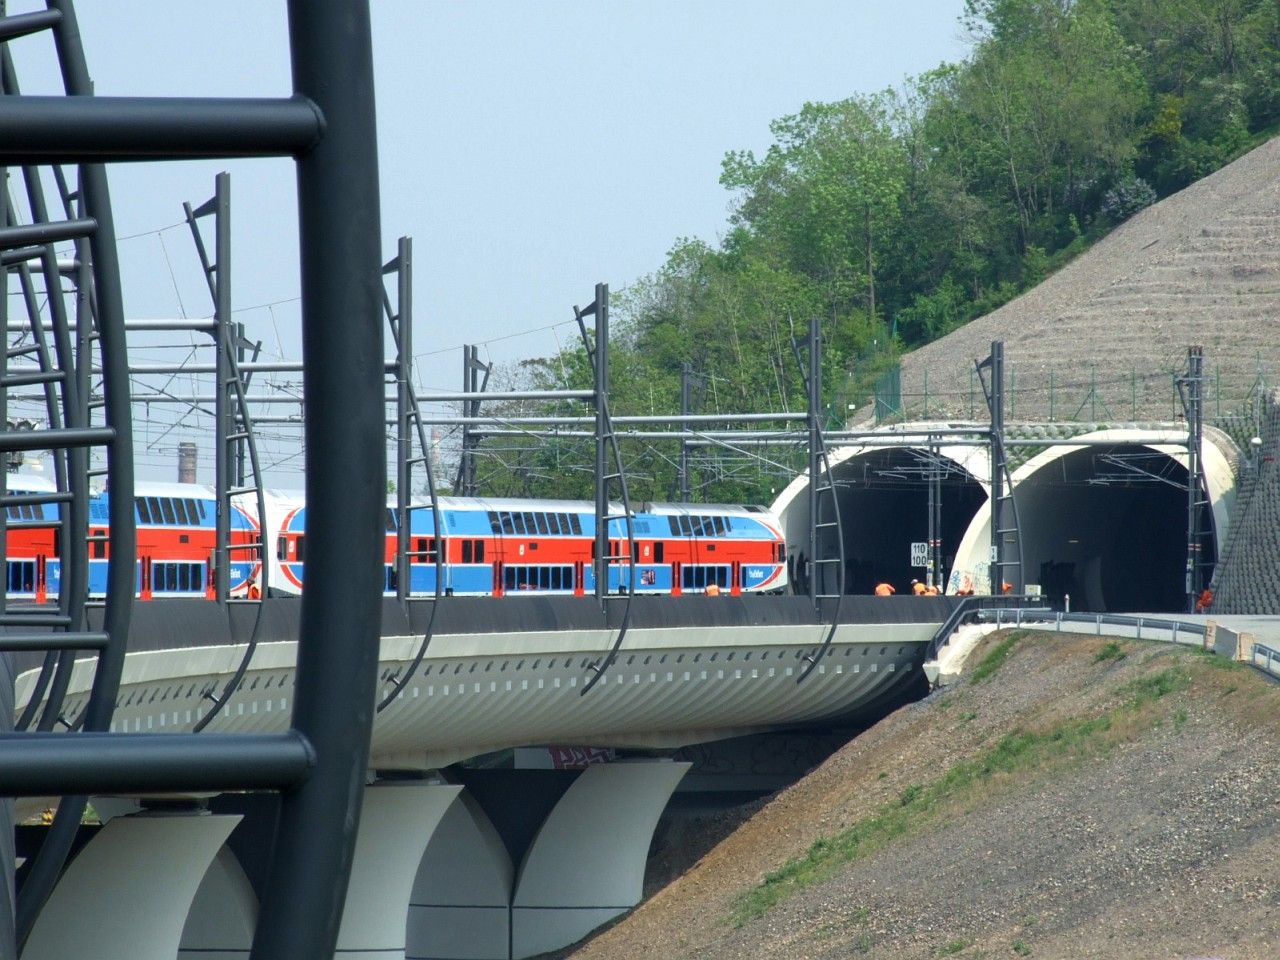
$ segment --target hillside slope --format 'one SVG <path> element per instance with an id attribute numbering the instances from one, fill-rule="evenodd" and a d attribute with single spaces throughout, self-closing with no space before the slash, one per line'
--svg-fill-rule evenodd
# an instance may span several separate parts
<path id="1" fill-rule="evenodd" d="M 987 356 L 991 341 L 1003 338 L 1016 392 L 1015 413 L 1019 419 L 1048 418 L 1051 371 L 1056 416 L 1069 418 L 1085 400 L 1095 378 L 1102 403 L 1094 405 L 1095 416 L 1126 420 L 1133 412 L 1136 386 L 1136 418 L 1170 418 L 1174 412 L 1171 373 L 1184 371 L 1187 345 L 1204 345 L 1210 385 L 1210 414 L 1216 412 L 1220 370 L 1223 414 L 1248 392 L 1261 368 L 1273 385 L 1280 376 L 1280 138 L 1275 138 L 1199 182 L 1137 214 L 1064 268 L 1007 305 L 904 357 L 901 384 L 910 409 L 920 405 L 905 395 L 923 393 L 927 369 L 931 411 L 960 416 L 968 414 L 972 361 Z"/>
<path id="2" fill-rule="evenodd" d="M 1091 637 L 1015 634 L 992 638 L 974 656 L 999 670 L 900 710 L 846 746 L 808 777 L 781 793 L 688 871 L 621 922 L 571 954 L 575 960 L 882 957 L 904 958 L 1032 956 L 1045 958 L 1220 957 L 1235 960 L 1274 958 L 1280 943 L 1280 863 L 1274 855 L 1280 835 L 1280 688 L 1245 668 L 1180 648 Z"/>

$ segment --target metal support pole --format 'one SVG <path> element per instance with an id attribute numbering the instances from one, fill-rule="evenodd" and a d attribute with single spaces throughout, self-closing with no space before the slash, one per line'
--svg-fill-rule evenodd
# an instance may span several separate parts
<path id="1" fill-rule="evenodd" d="M 454 492 L 465 497 L 473 497 L 475 492 L 471 485 L 473 480 L 472 457 L 472 427 L 465 422 L 462 428 L 459 473 L 459 479 Z M 475 347 L 471 345 L 463 345 L 463 392 L 468 394 L 474 391 L 475 375 L 473 368 Z M 473 408 L 478 405 L 467 399 L 463 404 L 464 417 L 474 416 Z"/>
<path id="2" fill-rule="evenodd" d="M 993 594 L 1000 594 L 1003 581 L 1003 522 L 1002 510 L 1004 498 L 1004 455 L 1003 442 L 1004 420 L 1004 341 L 993 341 L 991 345 L 990 364 L 991 383 L 989 400 L 990 414 L 990 437 L 989 442 L 990 458 L 991 514 L 990 541 L 990 585 Z"/>
<path id="3" fill-rule="evenodd" d="M 225 604 L 229 597 L 230 574 L 231 448 L 233 443 L 229 438 L 235 429 L 231 416 L 231 379 L 234 375 L 230 361 L 233 333 L 231 302 L 230 182 L 228 172 L 221 172 L 215 178 L 215 244 L 212 282 L 214 297 L 216 383 L 214 396 L 216 517 L 214 572 L 217 602 Z"/>
<path id="4" fill-rule="evenodd" d="M 17 960 L 18 954 L 15 921 L 16 892 L 14 830 L 14 804 L 8 800 L 0 800 L 0 871 L 4 872 L 0 880 L 0 959 Z M 15 696 L 12 660 L 8 653 L 0 653 L 0 738 L 13 730 Z M 9 318 L 8 269 L 0 265 L 0 320 L 7 327 Z M 9 214 L 8 169 L 0 166 L 0 183 L 6 186 L 0 191 L 0 225 L 7 223 Z M 0 509 L 0 570 L 8 571 L 7 554 L 7 511 Z M 0 430 L 8 431 L 8 389 L 0 389 Z M 7 492 L 8 454 L 0 467 L 4 474 L 0 479 L 0 496 Z M 7 349 L 0 352 L 0 380 L 7 371 Z M 7 588 L 0 596 L 0 615 L 4 615 L 7 604 Z M 7 337 L 3 346 L 9 346 Z"/>
<path id="5" fill-rule="evenodd" d="M 411 418 L 413 411 L 411 392 L 412 358 L 412 240 L 408 237 L 401 237 L 398 244 L 397 269 L 396 381 L 397 433 L 396 458 L 397 545 L 396 562 L 397 579 L 396 588 L 397 598 L 402 601 L 409 597 L 411 571 L 409 562 L 411 479 L 410 463 L 412 448 Z M 443 548 L 442 531 L 436 530 L 437 551 Z M 428 458 L 432 451 L 424 449 L 423 456 Z"/>
<path id="6" fill-rule="evenodd" d="M 312 960 L 333 955 L 345 901 L 365 785 L 377 679 L 385 533 L 386 459 L 383 425 L 383 336 L 377 139 L 369 6 L 354 0 L 290 0 L 288 17 L 295 94 L 310 98 L 324 117 L 324 135 L 297 165 L 306 410 L 308 536 L 307 589 L 302 599 L 292 726 L 316 748 L 317 764 L 306 784 L 283 793 L 271 868 L 267 877 L 251 957 L 255 960 Z M 342 451 L 342 456 L 317 455 L 326 449 Z"/>
<path id="7" fill-rule="evenodd" d="M 823 442 L 820 423 L 821 405 L 822 338 L 819 322 L 815 319 L 811 323 L 808 341 L 809 346 L 807 396 L 808 432 L 808 468 L 809 472 L 808 497 L 810 534 L 809 553 L 809 594 L 816 607 L 818 596 L 822 591 L 819 581 L 823 566 L 817 562 L 819 558 L 820 539 L 818 530 L 820 505 L 818 491 L 819 476 L 823 466 L 821 454 Z"/>
<path id="8" fill-rule="evenodd" d="M 926 580 L 928 586 L 941 586 L 941 490 L 942 470 L 938 467 L 939 448 L 931 443 L 929 447 L 928 501 L 928 566 Z"/>
<path id="9" fill-rule="evenodd" d="M 1202 345 L 1189 346 L 1187 375 L 1178 383 L 1187 423 L 1187 499 L 1185 576 L 1186 612 L 1192 613 L 1202 588 L 1202 567 L 1200 526 L 1202 474 L 1203 412 L 1203 392 L 1204 374 Z"/>
<path id="10" fill-rule="evenodd" d="M 608 433 L 612 429 L 608 415 L 609 369 L 609 289 L 607 284 L 598 283 L 595 288 L 595 335 L 593 356 L 594 361 L 595 417 L 595 503 L 596 525 L 594 565 L 595 569 L 595 596 L 602 601 L 608 594 L 609 550 L 608 525 L 609 507 L 608 484 Z"/>
<path id="11" fill-rule="evenodd" d="M 680 447 L 680 452 L 678 468 L 679 502 L 687 503 L 691 501 L 691 484 L 689 472 L 689 447 L 687 441 L 682 439 Z M 681 416 L 686 417 L 691 414 L 692 372 L 692 366 L 688 363 L 683 363 L 681 370 Z M 687 426 L 683 429 L 688 432 Z"/>

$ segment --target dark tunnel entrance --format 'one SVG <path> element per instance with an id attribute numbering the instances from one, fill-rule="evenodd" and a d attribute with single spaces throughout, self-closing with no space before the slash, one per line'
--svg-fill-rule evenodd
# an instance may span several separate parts
<path id="1" fill-rule="evenodd" d="M 1039 583 L 1046 598 L 1059 610 L 1069 594 L 1071 609 L 1100 612 L 1179 612 L 1186 608 L 1187 468 L 1168 455 L 1145 446 L 1120 444 L 1075 451 L 1053 461 L 1019 482 L 1016 493 L 1023 551 L 1023 577 L 1029 583 Z M 1202 583 L 1207 585 L 1217 558 L 1211 508 L 1205 507 L 1197 525 L 1201 532 Z"/>
<path id="2" fill-rule="evenodd" d="M 834 467 L 840 502 L 846 557 L 846 593 L 871 594 L 878 582 L 887 581 L 901 594 L 909 592 L 912 578 L 926 581 L 926 569 L 912 566 L 911 544 L 928 541 L 930 488 L 933 484 L 937 505 L 940 567 L 934 578 L 939 585 L 945 584 L 962 537 L 987 496 L 982 486 L 965 468 L 945 455 L 923 448 L 890 447 L 858 455 Z"/>

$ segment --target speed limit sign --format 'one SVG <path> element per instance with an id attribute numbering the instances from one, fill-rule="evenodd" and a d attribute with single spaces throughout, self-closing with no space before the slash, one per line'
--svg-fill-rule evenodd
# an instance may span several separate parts
<path id="1" fill-rule="evenodd" d="M 926 568 L 929 566 L 928 557 L 928 542 L 912 542 L 910 546 L 910 566 L 915 567 Z"/>

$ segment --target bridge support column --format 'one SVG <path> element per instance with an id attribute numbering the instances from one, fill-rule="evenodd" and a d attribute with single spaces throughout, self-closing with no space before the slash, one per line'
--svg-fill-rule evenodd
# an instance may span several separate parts
<path id="1" fill-rule="evenodd" d="M 408 958 L 448 957 L 452 960 L 510 960 L 528 957 L 569 945 L 640 902 L 648 850 L 658 818 L 690 764 L 659 761 L 594 764 L 584 770 L 541 822 L 517 872 L 501 837 L 477 801 L 465 792 L 449 810 L 428 845 L 414 884 L 407 937 Z"/>
<path id="2" fill-rule="evenodd" d="M 510 956 L 510 901 L 515 873 L 510 856 L 492 822 L 472 796 L 464 791 L 447 811 L 425 851 L 414 882 L 408 915 L 407 956 L 411 958 L 452 958 L 456 960 L 507 960 Z"/>
<path id="3" fill-rule="evenodd" d="M 39 916 L 23 954 L 24 960 L 65 960 L 72 957 L 93 957 L 97 960 L 171 960 L 178 955 L 181 937 L 194 897 L 208 868 L 240 818 L 236 816 L 146 814 L 112 819 L 71 863 Z"/>
<path id="4" fill-rule="evenodd" d="M 249 956 L 258 914 L 258 901 L 247 876 L 230 848 L 224 846 L 218 852 L 200 884 L 183 928 L 178 960 L 245 960 Z"/>
<path id="5" fill-rule="evenodd" d="M 525 958 L 566 946 L 641 902 L 647 854 L 658 819 L 689 764 L 662 761 L 591 765 L 575 781 L 544 822 L 522 863 L 512 901 L 512 958 Z"/>
<path id="6" fill-rule="evenodd" d="M 429 842 L 438 831 L 441 821 L 463 788 L 459 786 L 413 782 L 389 782 L 366 788 L 344 913 L 337 940 L 335 960 L 348 957 L 364 960 L 405 960 L 407 922 L 414 880 Z"/>

